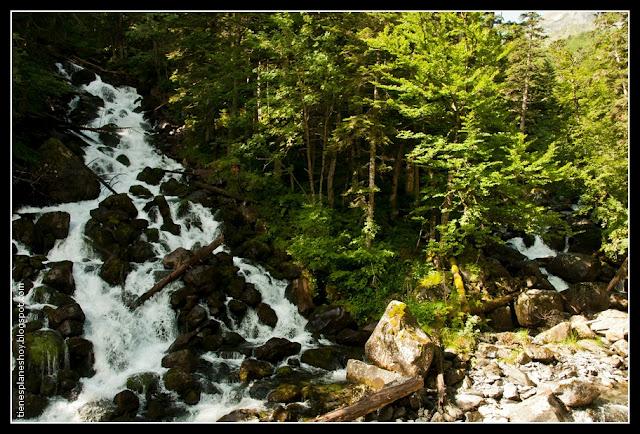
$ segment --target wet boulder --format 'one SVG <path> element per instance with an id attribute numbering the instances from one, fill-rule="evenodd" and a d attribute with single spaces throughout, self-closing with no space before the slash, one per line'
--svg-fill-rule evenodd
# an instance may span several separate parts
<path id="1" fill-rule="evenodd" d="M 195 288 L 199 288 L 213 283 L 215 280 L 217 274 L 214 266 L 206 265 L 199 265 L 193 267 L 186 272 L 183 277 L 183 281 L 188 285 Z"/>
<path id="2" fill-rule="evenodd" d="M 43 284 L 47 285 L 65 294 L 72 295 L 75 289 L 75 284 L 73 276 L 73 262 L 69 261 L 61 261 L 48 264 L 49 269 L 44 276 L 43 280 Z"/>
<path id="3" fill-rule="evenodd" d="M 48 317 L 50 326 L 56 328 L 60 325 L 67 320 L 73 320 L 78 321 L 82 323 L 85 321 L 85 315 L 82 309 L 78 303 L 71 303 L 73 304 L 64 305 L 53 310 L 49 311 Z"/>
<path id="4" fill-rule="evenodd" d="M 99 203 L 99 208 L 118 211 L 122 212 L 131 219 L 137 218 L 138 212 L 130 197 L 125 193 L 121 193 L 119 194 L 114 194 L 109 196 Z"/>
<path id="5" fill-rule="evenodd" d="M 293 384 L 280 384 L 266 396 L 268 402 L 272 402 L 289 403 L 303 400 L 302 399 L 302 391 L 299 385 Z"/>
<path id="6" fill-rule="evenodd" d="M 162 262 L 165 268 L 170 269 L 174 269 L 178 268 L 192 258 L 193 254 L 190 250 L 185 249 L 181 247 L 179 247 L 164 257 Z M 193 276 L 193 275 L 189 277 L 194 281 L 198 280 L 204 280 L 197 276 Z M 203 282 L 204 285 L 209 282 Z M 206 275 L 204 278 L 206 279 Z"/>
<path id="7" fill-rule="evenodd" d="M 66 341 L 69 357 L 70 368 L 76 372 L 82 377 L 91 377 L 96 373 L 93 367 L 95 359 L 92 341 L 79 337 L 69 337 Z"/>
<path id="8" fill-rule="evenodd" d="M 202 389 L 201 385 L 193 375 L 178 368 L 171 368 L 164 374 L 163 379 L 166 389 L 177 392 L 180 397 L 186 404 L 193 405 L 197 404 L 200 400 L 201 393 Z"/>
<path id="9" fill-rule="evenodd" d="M 328 347 L 315 348 L 306 350 L 301 357 L 301 362 L 309 365 L 327 370 L 334 370 L 343 368 L 346 366 L 347 360 L 345 360 L 344 353 L 335 347 L 328 346 Z"/>
<path id="10" fill-rule="evenodd" d="M 559 293 L 552 291 L 536 289 L 530 289 L 520 294 L 514 304 L 516 316 L 519 324 L 525 327 L 534 327 L 542 324 L 553 325 L 558 322 L 558 319 L 562 318 L 563 307 L 562 298 Z"/>
<path id="11" fill-rule="evenodd" d="M 241 256 L 247 258 L 260 262 L 269 259 L 272 253 L 272 249 L 265 243 L 256 239 L 252 239 L 247 241 L 242 244 L 237 252 L 237 256 Z"/>
<path id="12" fill-rule="evenodd" d="M 260 292 L 256 289 L 254 285 L 250 283 L 246 283 L 244 286 L 244 290 L 241 293 L 239 299 L 249 306 L 252 307 L 256 307 L 260 304 L 262 300 L 262 296 Z"/>
<path id="13" fill-rule="evenodd" d="M 560 293 L 561 294 L 566 311 L 575 314 L 599 312 L 605 310 L 609 307 L 609 300 L 610 294 L 607 290 L 607 284 L 602 282 L 582 282 L 570 284 L 568 288 Z"/>
<path id="14" fill-rule="evenodd" d="M 292 342 L 284 338 L 279 338 L 275 337 L 270 339 L 263 345 L 254 349 L 254 357 L 260 360 L 265 360 L 273 363 L 278 362 L 287 357 L 298 354 L 301 348 L 301 344 L 296 342 Z"/>
<path id="15" fill-rule="evenodd" d="M 308 279 L 304 277 L 299 277 L 290 282 L 285 291 L 286 298 L 297 307 L 299 313 L 307 318 L 315 308 L 312 298 L 310 283 Z"/>
<path id="16" fill-rule="evenodd" d="M 600 260 L 596 257 L 578 253 L 558 253 L 555 257 L 550 260 L 546 267 L 549 272 L 561 278 L 570 283 L 586 282 L 595 281 L 600 271 Z"/>
<path id="17" fill-rule="evenodd" d="M 244 360 L 241 364 L 239 372 L 239 378 L 241 382 L 247 383 L 253 380 L 271 376 L 274 371 L 273 365 L 268 362 L 249 358 Z"/>
<path id="18" fill-rule="evenodd" d="M 231 299 L 227 304 L 229 311 L 239 324 L 242 320 L 246 314 L 248 307 L 246 304 L 241 301 L 235 299 Z"/>
<path id="19" fill-rule="evenodd" d="M 187 297 L 195 295 L 195 289 L 191 287 L 184 287 L 172 292 L 170 296 L 170 304 L 173 309 L 181 309 L 185 306 L 187 301 Z"/>
<path id="20" fill-rule="evenodd" d="M 141 372 L 143 373 L 138 373 L 131 376 L 127 379 L 126 384 L 127 389 L 131 390 L 137 393 L 145 395 L 147 397 L 149 397 L 157 391 L 159 386 L 160 377 L 157 373 L 153 372 Z"/>
<path id="21" fill-rule="evenodd" d="M 116 124 L 110 123 L 105 125 L 104 125 L 99 133 L 99 138 L 102 143 L 106 146 L 111 147 L 117 147 L 120 142 L 120 136 L 118 133 L 118 128 Z"/>
<path id="22" fill-rule="evenodd" d="M 91 401 L 81 406 L 78 410 L 78 415 L 81 421 L 86 422 L 107 422 L 112 421 L 115 416 L 116 410 L 115 404 L 111 400 L 105 399 L 95 401 Z"/>
<path id="23" fill-rule="evenodd" d="M 114 395 L 113 402 L 116 407 L 115 412 L 115 416 L 123 416 L 134 417 L 137 413 L 140 406 L 140 402 L 138 396 L 130 390 L 124 390 Z"/>
<path id="24" fill-rule="evenodd" d="M 32 249 L 35 241 L 35 226 L 32 217 L 21 216 L 21 217 L 17 219 L 12 221 L 12 239 L 16 240 L 19 242 Z"/>
<path id="25" fill-rule="evenodd" d="M 549 290 L 556 290 L 548 280 L 546 276 L 542 273 L 536 261 L 530 260 L 526 260 L 516 265 L 519 269 L 515 274 L 516 277 L 520 277 L 524 279 L 524 282 L 528 288 L 533 288 Z"/>
<path id="26" fill-rule="evenodd" d="M 201 305 L 196 305 L 190 309 L 184 317 L 184 323 L 186 330 L 190 331 L 195 329 L 207 320 L 208 316 L 207 312 Z"/>
<path id="27" fill-rule="evenodd" d="M 136 179 L 151 185 L 158 185 L 166 173 L 162 169 L 147 167 L 145 167 L 138 175 Z"/>
<path id="28" fill-rule="evenodd" d="M 349 312 L 340 306 L 332 306 L 330 305 L 318 307 L 310 316 L 306 328 L 309 332 L 322 334 L 326 336 L 333 336 L 344 329 L 356 326 L 356 324 Z"/>
<path id="29" fill-rule="evenodd" d="M 189 191 L 189 186 L 180 182 L 176 178 L 172 178 L 164 182 L 160 186 L 160 193 L 167 196 L 177 196 L 181 197 L 186 195 Z"/>
<path id="30" fill-rule="evenodd" d="M 161 362 L 162 367 L 169 368 L 178 368 L 186 372 L 192 372 L 197 367 L 198 363 L 198 358 L 191 350 L 187 349 L 176 351 L 168 354 L 164 356 Z"/>
<path id="31" fill-rule="evenodd" d="M 130 264 L 115 256 L 112 256 L 103 263 L 100 270 L 99 275 L 103 280 L 111 285 L 119 285 L 124 284 L 126 277 L 131 270 Z"/>
<path id="32" fill-rule="evenodd" d="M 65 212 L 58 211 L 45 213 L 39 218 L 34 227 L 34 231 L 36 240 L 32 250 L 36 253 L 47 254 L 54 245 L 56 240 L 63 239 L 68 236 L 70 224 L 70 215 Z"/>
<path id="33" fill-rule="evenodd" d="M 80 91 L 77 95 L 78 98 L 76 106 L 68 115 L 69 120 L 76 125 L 85 125 L 94 119 L 98 117 L 99 108 L 104 106 L 104 102 L 100 97 L 93 95 L 86 91 Z"/>
<path id="34" fill-rule="evenodd" d="M 46 286 L 39 286 L 33 289 L 33 293 L 31 296 L 34 303 L 51 304 L 58 307 L 75 303 L 74 299 L 68 295 L 60 292 L 50 287 Z"/>
<path id="35" fill-rule="evenodd" d="M 127 258 L 132 262 L 139 263 L 143 263 L 150 260 L 154 259 L 156 255 L 155 251 L 152 245 L 148 242 L 140 240 L 136 240 L 129 248 Z"/>
<path id="36" fill-rule="evenodd" d="M 68 319 L 70 320 L 65 320 L 55 329 L 60 332 L 63 337 L 72 337 L 79 336 L 83 334 L 83 321 Z"/>
<path id="37" fill-rule="evenodd" d="M 71 82 L 74 86 L 78 87 L 83 85 L 87 85 L 96 80 L 97 78 L 96 74 L 86 69 L 79 69 L 71 74 Z"/>
<path id="38" fill-rule="evenodd" d="M 129 159 L 126 155 L 122 154 L 121 154 L 116 157 L 116 160 L 123 165 L 127 167 L 130 166 L 130 161 Z"/>
<path id="39" fill-rule="evenodd" d="M 43 262 L 47 258 L 42 256 L 38 256 L 16 255 L 13 261 L 12 277 L 14 281 L 22 281 L 34 279 L 41 270 L 45 268 Z"/>
<path id="40" fill-rule="evenodd" d="M 82 160 L 57 139 L 51 138 L 40 147 L 41 159 L 42 163 L 39 167 L 39 176 L 37 184 L 37 188 L 44 196 L 49 198 L 51 203 L 64 203 L 95 199 L 100 195 L 100 184 L 93 173 L 85 166 Z"/>
<path id="41" fill-rule="evenodd" d="M 25 360 L 27 368 L 25 376 L 32 377 L 28 379 L 38 384 L 48 375 L 62 368 L 64 363 L 64 343 L 62 335 L 58 331 L 50 330 L 39 330 L 25 334 L 24 342 L 25 348 Z M 14 354 L 17 354 L 15 347 Z"/>
<path id="42" fill-rule="evenodd" d="M 172 421 L 179 417 L 183 416 L 186 412 L 182 406 L 177 405 L 173 396 L 168 393 L 155 393 L 147 399 L 144 413 L 144 417 L 152 421 Z"/>
<path id="43" fill-rule="evenodd" d="M 495 243 L 487 248 L 488 255 L 496 259 L 506 268 L 509 273 L 516 273 L 520 267 L 528 258 L 513 248 L 506 244 L 501 244 Z"/>
<path id="44" fill-rule="evenodd" d="M 426 375 L 434 356 L 435 346 L 433 339 L 424 332 L 418 324 L 415 318 L 404 303 L 394 300 L 388 305 L 383 315 L 365 346 L 366 358 L 379 367 L 409 376 Z"/>
<path id="45" fill-rule="evenodd" d="M 261 303 L 257 306 L 256 311 L 257 315 L 260 322 L 271 327 L 275 327 L 278 321 L 277 313 L 266 303 Z"/>
<path id="46" fill-rule="evenodd" d="M 141 198 L 149 198 L 153 197 L 153 194 L 145 187 L 141 185 L 134 185 L 130 187 L 129 192 L 131 194 L 134 196 Z"/>

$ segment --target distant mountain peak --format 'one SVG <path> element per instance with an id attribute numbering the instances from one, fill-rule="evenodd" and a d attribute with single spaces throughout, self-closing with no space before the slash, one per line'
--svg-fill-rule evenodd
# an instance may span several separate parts
<path id="1" fill-rule="evenodd" d="M 588 11 L 545 11 L 542 15 L 543 19 L 541 24 L 545 32 L 549 37 L 550 40 L 564 39 L 577 34 L 595 29 L 595 19 L 596 13 Z"/>

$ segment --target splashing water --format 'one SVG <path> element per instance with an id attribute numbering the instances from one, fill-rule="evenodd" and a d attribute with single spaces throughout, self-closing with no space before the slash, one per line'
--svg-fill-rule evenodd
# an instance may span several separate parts
<path id="1" fill-rule="evenodd" d="M 179 282 L 174 282 L 135 311 L 129 310 L 122 301 L 123 292 L 139 296 L 154 285 L 156 272 L 164 269 L 160 258 L 179 247 L 190 248 L 208 243 L 220 233 L 220 224 L 209 209 L 197 203 L 190 203 L 187 214 L 177 218 L 178 198 L 168 196 L 167 200 L 175 222 L 181 227 L 180 236 L 159 230 L 160 240 L 153 244 L 157 259 L 134 265 L 123 286 L 109 286 L 98 275 L 102 261 L 91 249 L 84 236 L 84 227 L 93 209 L 111 193 L 103 188 L 98 199 L 43 207 L 24 207 L 17 212 L 41 214 L 51 211 L 64 211 L 70 214 L 69 235 L 63 240 L 58 240 L 47 255 L 49 261 L 73 261 L 73 275 L 76 285 L 74 297 L 85 313 L 84 336 L 94 344 L 96 375 L 81 379 L 82 391 L 76 400 L 71 401 L 58 397 L 51 399 L 49 405 L 37 421 L 81 421 L 77 410 L 86 403 L 102 399 L 111 400 L 114 395 L 125 388 L 126 379 L 133 374 L 152 371 L 161 375 L 168 370 L 161 366 L 161 360 L 169 346 L 178 335 L 175 312 L 170 307 L 169 299 L 171 291 L 179 287 Z M 109 182 L 117 192 L 128 192 L 132 185 L 143 184 L 154 196 L 160 194 L 159 185 L 150 185 L 135 179 L 145 166 L 174 170 L 185 170 L 179 163 L 161 154 L 149 145 L 145 138 L 146 123 L 141 112 L 136 114 L 141 98 L 135 89 L 127 86 L 116 88 L 96 77 L 95 81 L 81 87 L 91 94 L 102 98 L 104 105 L 98 112 L 98 117 L 87 125 L 96 128 L 111 123 L 124 129 L 118 130 L 121 142 L 114 148 L 104 148 L 97 132 L 86 131 L 85 164 Z M 318 344 L 304 328 L 307 322 L 284 296 L 287 282 L 274 279 L 263 269 L 240 258 L 234 258 L 234 264 L 240 269 L 239 274 L 255 285 L 264 300 L 279 315 L 275 330 L 258 322 L 257 315 L 251 309 L 235 331 L 253 344 L 260 344 L 272 337 L 283 337 L 301 344 L 303 350 Z M 200 403 L 188 408 L 187 420 L 214 421 L 236 408 L 262 408 L 263 402 L 249 397 L 246 390 L 237 383 L 221 383 L 216 385 L 221 393 L 203 394 Z M 150 228 L 161 228 L 162 218 L 152 219 L 144 209 L 146 199 L 130 196 L 138 211 L 138 218 L 148 219 Z M 205 352 L 204 359 L 214 363 L 223 363 L 221 358 Z M 115 157 L 122 154 L 130 160 L 130 166 L 122 165 Z M 224 359 L 224 363 L 239 365 L 244 358 L 241 354 L 238 359 Z M 30 254 L 28 248 L 16 242 L 19 254 Z M 69 80 L 70 74 L 58 63 L 60 74 Z M 180 177 L 176 174 L 166 174 L 164 180 Z M 42 273 L 35 282 L 35 287 L 42 281 Z M 223 245 L 215 251 L 227 250 Z M 82 68 L 73 64 L 74 71 Z M 31 304 L 30 308 L 43 307 Z"/>
<path id="2" fill-rule="evenodd" d="M 533 246 L 527 248 L 522 237 L 515 237 L 506 241 L 509 244 L 526 257 L 531 260 L 539 258 L 552 257 L 557 256 L 557 252 L 545 244 L 541 237 L 535 234 Z M 561 278 L 550 273 L 544 268 L 540 266 L 540 271 L 544 274 L 551 285 L 559 292 L 566 290 L 569 286 L 568 283 Z"/>

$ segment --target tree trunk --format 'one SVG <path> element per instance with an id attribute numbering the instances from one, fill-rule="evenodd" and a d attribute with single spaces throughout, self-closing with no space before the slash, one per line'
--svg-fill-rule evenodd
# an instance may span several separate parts
<path id="1" fill-rule="evenodd" d="M 313 154 L 311 140 L 310 141 L 309 122 L 309 113 L 306 104 L 303 104 L 303 118 L 304 134 L 306 145 L 307 170 L 310 189 L 311 199 L 312 202 L 315 202 L 315 187 L 314 183 L 313 162 L 312 158 Z"/>
<path id="2" fill-rule="evenodd" d="M 326 165 L 326 157 L 328 150 L 328 125 L 333 109 L 333 105 L 331 105 L 325 113 L 325 117 L 323 127 L 323 136 L 322 141 L 323 145 L 322 151 L 321 170 L 319 184 L 319 197 L 321 201 L 322 199 L 325 169 Z"/>
<path id="3" fill-rule="evenodd" d="M 617 286 L 621 279 L 625 278 L 626 279 L 627 278 L 628 256 L 627 256 L 619 269 L 608 285 L 607 288 L 607 292 L 611 291 Z"/>
<path id="4" fill-rule="evenodd" d="M 528 104 L 529 77 L 529 73 L 531 58 L 531 54 L 529 49 L 527 55 L 526 67 L 526 71 L 524 79 L 524 86 L 523 90 L 521 107 L 520 118 L 520 131 L 523 135 L 525 133 L 526 121 L 526 115 Z"/>
<path id="5" fill-rule="evenodd" d="M 390 197 L 391 211 L 391 218 L 395 220 L 399 214 L 398 209 L 398 187 L 400 175 L 402 168 L 404 144 L 400 143 L 394 164 L 393 176 L 392 181 L 392 188 Z"/>
<path id="6" fill-rule="evenodd" d="M 331 160 L 329 166 L 328 174 L 327 179 L 327 194 L 328 206 L 333 209 L 334 205 L 334 177 L 335 173 L 337 156 L 337 153 L 334 149 L 331 153 Z"/>
<path id="7" fill-rule="evenodd" d="M 374 222 L 375 202 L 375 188 L 376 150 L 375 139 L 370 142 L 369 176 L 368 188 L 369 190 L 367 208 L 367 213 L 366 224 L 369 230 L 373 229 Z M 373 235 L 370 231 L 365 234 L 366 238 L 366 245 L 369 249 L 372 245 Z"/>
<path id="8" fill-rule="evenodd" d="M 352 405 L 341 409 L 335 410 L 322 416 L 317 417 L 314 421 L 319 422 L 332 422 L 351 421 L 363 416 L 421 389 L 424 387 L 424 381 L 422 377 L 418 376 L 411 378 L 400 384 L 387 386 L 378 392 L 369 395 Z"/>
<path id="9" fill-rule="evenodd" d="M 167 285 L 181 276 L 193 265 L 198 263 L 211 253 L 224 242 L 224 236 L 220 235 L 208 245 L 202 248 L 195 253 L 194 256 L 182 265 L 177 268 L 170 274 L 158 282 L 149 290 L 136 299 L 132 305 L 131 310 L 135 309 L 141 305 L 147 300 L 160 291 Z"/>

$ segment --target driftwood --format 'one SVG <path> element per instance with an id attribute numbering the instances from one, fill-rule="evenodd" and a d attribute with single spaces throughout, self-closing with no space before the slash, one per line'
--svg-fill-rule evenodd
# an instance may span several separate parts
<path id="1" fill-rule="evenodd" d="M 444 407 L 446 403 L 446 384 L 444 378 L 443 355 L 443 351 L 441 347 L 437 346 L 435 350 L 435 359 L 437 374 L 436 378 L 437 396 L 438 398 L 437 403 L 437 407 L 438 411 L 442 413 L 444 411 Z"/>
<path id="2" fill-rule="evenodd" d="M 351 421 L 357 418 L 365 415 L 406 396 L 423 388 L 425 383 L 421 376 L 413 377 L 402 383 L 388 386 L 377 392 L 367 396 L 354 404 L 350 406 L 327 413 L 314 419 L 317 422 L 330 422 Z"/>
<path id="3" fill-rule="evenodd" d="M 80 58 L 75 56 L 70 56 L 67 60 L 71 61 L 69 62 L 80 64 L 87 65 L 101 72 L 109 74 L 113 74 L 126 75 L 126 73 L 122 71 L 116 71 L 104 69 L 104 68 L 94 63 Z"/>
<path id="4" fill-rule="evenodd" d="M 177 268 L 167 276 L 158 282 L 150 289 L 135 300 L 131 306 L 131 311 L 142 305 L 147 300 L 160 291 L 167 285 L 181 276 L 192 266 L 199 262 L 211 253 L 224 242 L 224 236 L 220 235 L 208 245 L 202 248 L 195 253 L 193 257 Z"/>
<path id="5" fill-rule="evenodd" d="M 607 288 L 607 292 L 611 292 L 618 284 L 623 277 L 626 278 L 627 274 L 628 260 L 628 255 L 619 269 L 608 285 Z"/>

